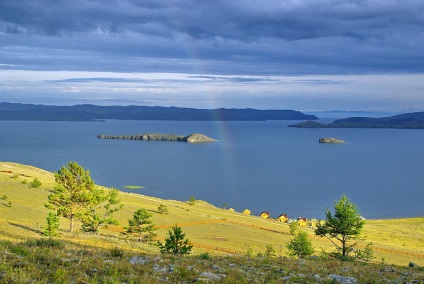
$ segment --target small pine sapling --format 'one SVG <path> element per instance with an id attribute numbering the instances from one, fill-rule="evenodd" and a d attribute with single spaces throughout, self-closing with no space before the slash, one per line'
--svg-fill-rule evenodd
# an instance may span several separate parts
<path id="1" fill-rule="evenodd" d="M 59 228 L 59 218 L 55 213 L 51 212 L 50 211 L 47 215 L 46 220 L 46 226 L 44 231 L 44 235 L 50 237 L 57 236 L 57 232 Z"/>
<path id="2" fill-rule="evenodd" d="M 185 234 L 179 226 L 175 225 L 169 230 L 168 231 L 168 237 L 165 238 L 165 243 L 161 244 L 163 243 L 158 242 L 158 245 L 160 249 L 161 253 L 170 253 L 175 254 L 186 255 L 190 254 L 193 245 L 189 245 L 189 240 L 185 238 Z"/>
<path id="3" fill-rule="evenodd" d="M 288 251 L 290 256 L 296 256 L 299 258 L 304 258 L 309 256 L 313 254 L 314 250 L 311 239 L 310 239 L 308 234 L 302 230 L 298 230 L 297 235 L 286 244 Z"/>

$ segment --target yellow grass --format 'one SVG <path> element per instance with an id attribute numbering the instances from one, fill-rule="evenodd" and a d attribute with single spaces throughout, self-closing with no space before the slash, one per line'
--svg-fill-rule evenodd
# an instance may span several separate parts
<path id="1" fill-rule="evenodd" d="M 69 225 L 66 219 L 61 219 L 61 231 L 62 237 L 74 242 L 78 242 L 101 247 L 111 247 L 115 244 L 125 247 L 143 251 L 158 251 L 153 247 L 123 240 L 120 234 L 135 210 L 143 207 L 153 214 L 152 219 L 158 227 L 158 239 L 163 240 L 166 235 L 168 228 L 176 224 L 182 227 L 187 236 L 194 246 L 194 252 L 207 252 L 211 254 L 246 253 L 248 246 L 256 253 L 264 253 L 267 244 L 273 245 L 278 255 L 287 256 L 285 244 L 293 237 L 289 234 L 289 225 L 270 220 L 266 220 L 256 216 L 251 216 L 215 207 L 203 201 L 198 200 L 192 206 L 186 202 L 171 200 L 167 200 L 131 193 L 120 193 L 125 208 L 114 215 L 122 225 L 101 231 L 101 236 L 96 236 L 84 234 L 71 234 L 66 232 Z M 3 239 L 16 240 L 40 236 L 48 210 L 44 206 L 54 184 L 54 178 L 52 173 L 34 167 L 6 162 L 0 162 L 0 196 L 7 195 L 7 200 L 0 200 L 0 235 Z M 386 262 L 401 265 L 406 265 L 411 261 L 424 266 L 424 218 L 410 218 L 408 219 L 382 220 L 367 220 L 363 233 L 366 240 L 364 244 L 372 241 L 377 263 L 383 258 Z M 315 237 L 312 230 L 306 228 L 312 239 L 317 252 L 324 248 L 327 252 L 333 250 L 331 243 L 326 239 Z M 42 182 L 41 188 L 30 189 L 27 184 L 22 184 L 23 179 L 30 183 L 35 177 Z M 168 209 L 168 214 L 158 214 L 157 209 L 160 204 L 166 205 Z M 8 207 L 8 201 L 12 203 L 12 207 Z"/>

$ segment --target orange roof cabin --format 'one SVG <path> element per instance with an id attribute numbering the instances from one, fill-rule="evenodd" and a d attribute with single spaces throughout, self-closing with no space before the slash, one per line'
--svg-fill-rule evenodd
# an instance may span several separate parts
<path id="1" fill-rule="evenodd" d="M 300 217 L 297 219 L 297 223 L 300 225 L 298 226 L 305 227 L 307 226 L 307 220 L 308 222 L 307 218 L 303 217 Z"/>
<path id="2" fill-rule="evenodd" d="M 278 221 L 285 223 L 289 222 L 288 221 L 288 214 L 282 214 L 278 217 Z"/>
<path id="3" fill-rule="evenodd" d="M 263 211 L 260 215 L 261 218 L 268 219 L 270 217 L 270 213 L 266 211 Z"/>

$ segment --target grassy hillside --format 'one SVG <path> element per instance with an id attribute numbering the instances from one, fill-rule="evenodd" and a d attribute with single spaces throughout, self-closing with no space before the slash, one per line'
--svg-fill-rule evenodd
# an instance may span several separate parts
<path id="1" fill-rule="evenodd" d="M 120 193 L 125 208 L 115 214 L 121 226 L 114 226 L 101 230 L 99 235 L 85 234 L 81 232 L 71 233 L 67 232 L 69 224 L 65 219 L 61 219 L 60 236 L 61 241 L 69 243 L 67 247 L 77 246 L 104 249 L 106 254 L 116 246 L 130 254 L 159 254 L 158 248 L 127 239 L 120 234 L 135 210 L 145 208 L 153 215 L 152 219 L 159 228 L 158 233 L 158 240 L 164 240 L 168 228 L 176 224 L 182 227 L 188 238 L 194 244 L 192 255 L 207 254 L 224 260 L 229 255 L 244 256 L 248 248 L 252 248 L 254 255 L 264 252 L 267 244 L 273 245 L 278 256 L 287 256 L 285 244 L 292 238 L 290 234 L 288 225 L 269 220 L 265 220 L 255 216 L 249 216 L 215 207 L 203 201 L 197 201 L 192 205 L 185 201 L 165 200 L 152 197 L 128 193 Z M 51 189 L 54 185 L 53 173 L 29 166 L 5 162 L 0 162 L 0 197 L 6 194 L 7 200 L 0 200 L 0 238 L 13 243 L 35 239 L 40 239 L 48 210 L 44 206 Z M 374 263 L 382 263 L 393 264 L 406 267 L 410 261 L 424 267 L 424 218 L 412 218 L 408 219 L 384 220 L 367 220 L 363 234 L 366 239 L 363 243 L 373 242 L 373 247 L 375 255 Z M 309 233 L 318 252 L 323 249 L 329 251 L 333 250 L 331 243 L 325 239 L 314 237 L 312 229 L 304 229 Z M 36 189 L 28 187 L 28 183 L 34 180 L 35 177 L 42 182 L 42 186 Z M 159 214 L 157 209 L 160 204 L 166 205 L 169 210 L 168 214 Z"/>

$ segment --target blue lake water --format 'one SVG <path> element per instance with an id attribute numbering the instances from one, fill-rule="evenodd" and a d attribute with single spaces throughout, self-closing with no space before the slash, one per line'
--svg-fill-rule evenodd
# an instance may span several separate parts
<path id="1" fill-rule="evenodd" d="M 226 204 L 240 212 L 247 208 L 255 215 L 268 210 L 273 218 L 285 212 L 294 218 L 301 216 L 323 218 L 326 207 L 332 208 L 335 201 L 344 193 L 357 205 L 361 214 L 368 218 L 380 218 L 424 216 L 424 130 L 366 129 L 301 129 L 285 127 L 297 121 L 233 122 L 122 121 L 110 120 L 106 122 L 32 122 L 0 121 L 0 160 L 32 165 L 54 172 L 70 161 L 76 161 L 90 171 L 97 184 L 113 187 L 123 190 L 125 185 L 139 185 L 146 188 L 132 192 L 168 199 L 188 200 L 191 195 L 218 206 Z M 193 133 L 203 133 L 220 141 L 216 143 L 195 145 L 181 142 L 154 142 L 119 140 L 97 140 L 97 134 L 128 135 L 150 132 L 187 135 Z M 335 137 L 350 142 L 342 145 L 318 144 L 319 137 Z"/>

